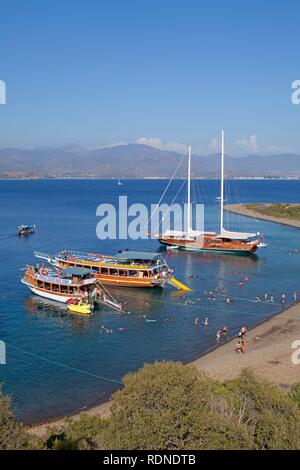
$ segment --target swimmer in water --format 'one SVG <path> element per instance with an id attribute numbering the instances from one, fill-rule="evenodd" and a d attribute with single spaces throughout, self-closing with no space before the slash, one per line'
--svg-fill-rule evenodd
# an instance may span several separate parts
<path id="1" fill-rule="evenodd" d="M 206 316 L 204 323 L 205 326 L 209 326 L 209 321 L 207 317 Z"/>
<path id="2" fill-rule="evenodd" d="M 199 317 L 196 317 L 194 321 L 194 325 L 197 326 L 199 325 L 199 320 L 200 322 Z"/>
<path id="3" fill-rule="evenodd" d="M 228 295 L 226 298 L 226 303 L 228 306 L 231 302 L 230 298 Z"/>

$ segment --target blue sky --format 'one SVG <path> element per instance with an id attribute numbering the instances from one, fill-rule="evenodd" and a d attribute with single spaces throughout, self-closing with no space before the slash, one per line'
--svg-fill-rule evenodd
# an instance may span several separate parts
<path id="1" fill-rule="evenodd" d="M 300 41 L 300 3 L 293 0 L 243 2 L 238 0 L 217 1 L 171 0 L 106 0 L 62 0 L 40 1 L 2 0 L 0 15 L 0 78 L 7 83 L 7 105 L 0 105 L 0 146 L 31 147 L 49 145 L 61 145 L 73 142 L 92 148 L 123 142 L 137 141 L 180 150 L 190 142 L 196 152 L 206 154 L 217 149 L 216 139 L 222 126 L 226 129 L 227 150 L 230 154 L 300 152 L 299 126 L 300 122 L 300 107 L 291 103 L 291 83 L 300 77 L 299 45 Z"/>

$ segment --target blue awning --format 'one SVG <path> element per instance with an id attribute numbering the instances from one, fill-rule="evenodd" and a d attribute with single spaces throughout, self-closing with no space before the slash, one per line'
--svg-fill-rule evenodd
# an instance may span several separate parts
<path id="1" fill-rule="evenodd" d="M 71 275 L 78 276 L 82 276 L 86 275 L 91 274 L 94 272 L 92 269 L 88 269 L 79 267 L 69 267 L 71 268 L 62 269 L 61 271 L 63 274 L 73 276 Z"/>
<path id="2" fill-rule="evenodd" d="M 116 259 L 123 260 L 133 260 L 138 261 L 136 260 L 148 261 L 152 261 L 162 256 L 158 253 L 148 252 L 128 251 L 124 251 L 120 253 L 118 253 L 115 257 Z"/>

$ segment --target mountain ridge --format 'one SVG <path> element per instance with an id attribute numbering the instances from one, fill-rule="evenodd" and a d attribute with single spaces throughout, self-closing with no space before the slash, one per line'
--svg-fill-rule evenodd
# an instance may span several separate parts
<path id="1" fill-rule="evenodd" d="M 9 148 L 0 148 L 0 178 L 22 177 L 26 178 L 37 177 L 45 177 L 56 178 L 65 177 L 112 178 L 170 178 L 183 155 L 173 151 L 163 150 L 143 144 L 133 143 L 89 150 L 73 143 L 57 147 L 45 146 L 31 149 Z M 237 157 L 225 156 L 225 164 L 227 177 L 291 177 L 300 178 L 300 154 L 287 154 L 261 155 L 252 154 L 244 157 Z M 198 178 L 203 177 L 219 177 L 220 167 L 220 154 L 216 153 L 205 156 L 193 155 L 192 164 L 192 177 Z M 187 167 L 186 162 L 182 162 L 176 175 L 179 179 L 186 176 Z"/>

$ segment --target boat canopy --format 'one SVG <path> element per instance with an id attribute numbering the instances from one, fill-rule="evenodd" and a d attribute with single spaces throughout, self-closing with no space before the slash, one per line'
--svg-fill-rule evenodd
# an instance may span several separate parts
<path id="1" fill-rule="evenodd" d="M 242 232 L 228 231 L 224 229 L 223 229 L 221 233 L 217 235 L 217 238 L 224 238 L 238 240 L 244 240 L 255 237 L 260 234 L 254 233 Z"/>
<path id="2" fill-rule="evenodd" d="M 61 270 L 62 274 L 72 276 L 83 276 L 91 274 L 95 273 L 94 272 L 92 269 L 88 269 L 79 267 L 72 267 L 64 269 Z"/>
<path id="3" fill-rule="evenodd" d="M 162 257 L 159 253 L 146 252 L 130 251 L 122 251 L 122 252 L 115 255 L 115 258 L 119 260 L 135 260 L 152 261 Z"/>
<path id="4" fill-rule="evenodd" d="M 184 231 L 168 230 L 165 232 L 163 234 L 164 237 L 168 237 L 183 238 L 187 239 L 193 237 L 200 237 L 208 234 L 212 235 L 216 235 L 216 233 L 214 232 L 210 232 L 198 231 L 191 229 L 188 231 L 190 232 Z"/>

